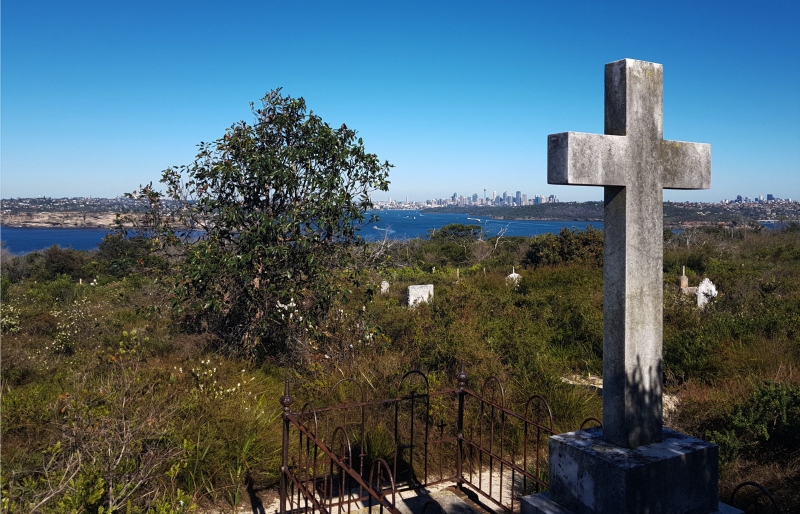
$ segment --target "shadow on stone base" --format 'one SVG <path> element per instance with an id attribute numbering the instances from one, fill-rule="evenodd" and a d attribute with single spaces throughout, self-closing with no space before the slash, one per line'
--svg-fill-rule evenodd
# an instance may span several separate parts
<path id="1" fill-rule="evenodd" d="M 521 498 L 521 514 L 577 514 L 573 511 L 569 510 L 554 502 L 548 496 L 546 492 Z M 717 509 L 713 514 L 743 514 L 744 511 L 730 506 L 719 501 Z"/>
<path id="2" fill-rule="evenodd" d="M 602 439 L 602 428 L 593 429 L 557 435 L 550 438 L 550 488 L 547 493 L 522 498 L 522 514 L 584 514 L 629 513 L 710 514 L 718 512 L 731 513 L 741 512 L 718 502 L 718 449 L 716 445 L 664 428 L 662 441 L 632 449 L 616 446 Z"/>

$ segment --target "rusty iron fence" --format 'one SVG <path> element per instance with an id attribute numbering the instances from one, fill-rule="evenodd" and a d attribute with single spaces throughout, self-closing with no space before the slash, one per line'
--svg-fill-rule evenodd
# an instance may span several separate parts
<path id="1" fill-rule="evenodd" d="M 297 512 L 340 514 L 368 507 L 398 513 L 396 501 L 400 493 L 446 483 L 469 489 L 508 512 L 517 510 L 519 496 L 547 489 L 547 445 L 549 436 L 556 433 L 551 408 L 540 394 L 530 397 L 519 414 L 508 407 L 502 385 L 496 377 L 488 378 L 477 392 L 467 388 L 467 376 L 462 366 L 455 388 L 430 392 L 428 377 L 420 371 L 411 371 L 402 377 L 393 398 L 368 400 L 361 385 L 353 379 L 341 379 L 330 390 L 322 406 L 307 404 L 293 412 L 288 380 L 280 402 L 284 409 L 280 513 Z M 590 418 L 581 426 L 600 422 Z"/>
<path id="2" fill-rule="evenodd" d="M 737 485 L 731 494 L 731 498 L 730 502 L 732 506 L 742 509 L 747 514 L 759 514 L 763 513 L 778 514 L 783 513 L 774 497 L 765 487 L 758 483 L 753 481 L 744 481 Z"/>

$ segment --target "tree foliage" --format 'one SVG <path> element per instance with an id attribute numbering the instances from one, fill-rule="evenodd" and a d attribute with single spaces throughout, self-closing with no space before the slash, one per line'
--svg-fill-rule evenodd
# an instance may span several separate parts
<path id="1" fill-rule="evenodd" d="M 426 259 L 437 265 L 453 265 L 457 266 L 466 265 L 472 258 L 474 244 L 481 242 L 485 234 L 481 226 L 472 224 L 468 225 L 455 223 L 443 226 L 439 229 L 433 229 L 429 231 L 429 239 L 424 245 Z"/>
<path id="2" fill-rule="evenodd" d="M 430 240 L 437 241 L 475 240 L 480 239 L 483 235 L 483 230 L 480 225 L 470 224 L 468 225 L 455 223 L 447 225 L 437 230 L 433 229 L 429 231 Z"/>
<path id="3" fill-rule="evenodd" d="M 563 228 L 558 235 L 548 233 L 534 237 L 526 257 L 526 263 L 535 267 L 546 265 L 553 265 L 571 263 L 584 263 L 596 266 L 602 266 L 603 260 L 603 232 L 595 229 L 591 226 L 587 226 L 584 232 L 574 229 Z"/>
<path id="4" fill-rule="evenodd" d="M 340 288 L 332 276 L 348 266 L 348 246 L 361 242 L 357 232 L 372 204 L 369 194 L 376 190 L 387 191 L 390 164 L 365 151 L 363 141 L 345 125 L 335 130 L 306 108 L 305 100 L 282 95 L 279 89 L 266 94 L 259 109 L 251 105 L 254 122 L 241 121 L 228 128 L 222 138 L 210 143 L 200 143 L 197 156 L 192 164 L 168 168 L 162 176 L 168 202 L 149 185 L 134 195 L 147 200 L 151 206 L 144 225 L 156 226 L 162 248 L 182 247 L 184 253 L 175 290 L 177 304 L 189 318 L 217 334 L 231 348 L 249 355 L 282 352 L 288 344 L 313 344 L 315 330 Z"/>

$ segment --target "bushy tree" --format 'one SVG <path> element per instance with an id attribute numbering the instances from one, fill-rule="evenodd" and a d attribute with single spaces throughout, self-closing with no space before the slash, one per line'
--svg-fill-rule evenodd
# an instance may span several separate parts
<path id="1" fill-rule="evenodd" d="M 111 232 L 101 241 L 97 254 L 97 265 L 93 267 L 96 272 L 110 275 L 119 278 L 126 276 L 135 271 L 139 273 L 165 270 L 167 266 L 165 260 L 150 251 L 153 245 L 148 238 L 140 234 L 116 232 Z"/>
<path id="2" fill-rule="evenodd" d="M 35 256 L 30 270 L 32 279 L 40 281 L 48 281 L 56 279 L 59 275 L 67 275 L 75 279 L 81 278 L 83 274 L 82 270 L 88 261 L 88 254 L 71 248 L 60 248 L 56 244 L 42 251 L 40 256 Z"/>
<path id="3" fill-rule="evenodd" d="M 595 266 L 602 266 L 603 260 L 603 232 L 596 230 L 591 226 L 587 226 L 583 232 L 576 229 L 562 228 L 558 235 L 550 234 L 544 234 L 534 237 L 524 262 L 535 267 L 571 263 L 583 263 Z"/>
<path id="4" fill-rule="evenodd" d="M 468 225 L 455 223 L 447 225 L 437 230 L 433 229 L 429 231 L 429 236 L 431 240 L 442 241 L 467 240 L 475 240 L 481 238 L 483 231 L 481 226 L 473 224 Z"/>
<path id="5" fill-rule="evenodd" d="M 208 328 L 232 349 L 252 355 L 273 355 L 314 345 L 316 329 L 326 313 L 334 296 L 343 289 L 352 244 L 359 244 L 358 229 L 371 205 L 370 192 L 388 190 L 388 171 L 392 165 L 365 151 L 362 140 L 345 125 L 335 130 L 306 108 L 305 100 L 282 95 L 279 89 L 266 94 L 259 109 L 251 105 L 254 122 L 241 121 L 231 126 L 219 140 L 201 145 L 193 163 L 164 170 L 161 181 L 167 186 L 166 200 L 149 185 L 133 195 L 147 200 L 151 207 L 141 231 L 150 234 L 162 249 L 180 247 L 184 250 L 175 287 L 176 303 L 188 319 Z"/>
<path id="6" fill-rule="evenodd" d="M 429 239 L 426 246 L 430 257 L 434 257 L 436 264 L 443 265 L 463 265 L 469 262 L 472 255 L 471 248 L 476 242 L 481 240 L 484 234 L 481 225 L 450 224 L 438 229 L 429 230 Z"/>

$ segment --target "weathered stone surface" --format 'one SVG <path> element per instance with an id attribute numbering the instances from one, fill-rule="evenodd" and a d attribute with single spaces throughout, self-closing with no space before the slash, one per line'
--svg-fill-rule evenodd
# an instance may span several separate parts
<path id="1" fill-rule="evenodd" d="M 708 188 L 710 184 L 710 145 L 664 141 L 662 137 L 662 65 L 626 59 L 605 65 L 605 135 L 565 133 L 548 137 L 548 183 L 558 184 L 596 185 L 605 187 L 603 427 L 550 437 L 549 486 L 547 494 L 530 497 L 522 502 L 522 514 L 545 513 L 578 514 L 639 513 L 709 514 L 718 511 L 718 458 L 716 445 L 662 428 L 662 334 L 663 330 L 662 243 L 662 188 Z"/>
<path id="2" fill-rule="evenodd" d="M 536 494 L 520 498 L 520 508 L 521 514 L 576 514 L 576 513 L 552 501 L 547 493 Z M 720 502 L 718 502 L 717 510 L 709 514 L 744 514 L 744 511 Z"/>
<path id="3" fill-rule="evenodd" d="M 685 265 L 683 268 L 681 277 L 679 279 L 679 284 L 681 293 L 685 295 L 691 295 L 696 296 L 697 292 L 697 287 L 689 287 L 689 283 L 688 278 L 685 274 Z"/>
<path id="4" fill-rule="evenodd" d="M 632 449 L 620 447 L 603 440 L 600 428 L 552 436 L 550 440 L 550 488 L 545 498 L 530 499 L 527 512 L 572 512 L 576 514 L 626 513 L 643 513 L 706 514 L 718 511 L 718 450 L 716 445 L 666 429 L 662 441 Z"/>
<path id="5" fill-rule="evenodd" d="M 413 307 L 420 303 L 426 303 L 433 299 L 434 292 L 434 288 L 433 284 L 428 284 L 424 285 L 416 285 L 408 286 L 406 298 L 406 306 Z"/>
<path id="6" fill-rule="evenodd" d="M 662 415 L 662 358 L 663 306 L 662 271 L 663 248 L 662 189 L 704 189 L 710 187 L 710 145 L 662 140 L 663 70 L 660 64 L 625 59 L 605 65 L 605 135 L 570 133 L 553 134 L 548 137 L 548 184 L 605 186 L 604 297 L 604 354 L 603 437 L 618 445 L 633 448 L 659 441 L 661 437 Z"/>
<path id="7" fill-rule="evenodd" d="M 390 287 L 390 283 L 387 281 L 382 281 L 380 285 L 380 294 L 383 295 L 387 295 L 389 292 Z"/>

